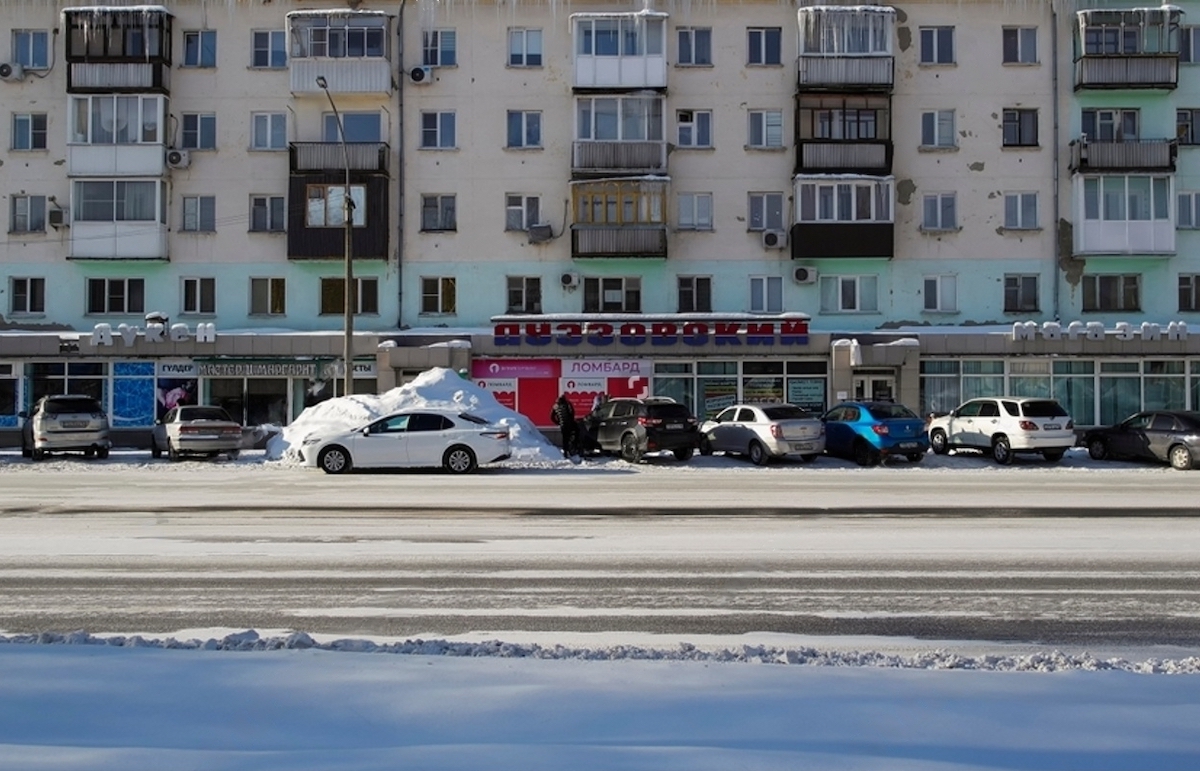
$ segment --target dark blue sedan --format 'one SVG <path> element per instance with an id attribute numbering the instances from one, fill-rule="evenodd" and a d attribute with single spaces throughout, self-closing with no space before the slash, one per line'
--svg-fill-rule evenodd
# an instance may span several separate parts
<path id="1" fill-rule="evenodd" d="M 825 454 L 852 459 L 862 466 L 876 466 L 886 458 L 899 455 L 914 463 L 922 461 L 929 447 L 924 421 L 908 408 L 892 402 L 843 402 L 828 410 L 822 418 L 825 424 L 826 438 Z"/>

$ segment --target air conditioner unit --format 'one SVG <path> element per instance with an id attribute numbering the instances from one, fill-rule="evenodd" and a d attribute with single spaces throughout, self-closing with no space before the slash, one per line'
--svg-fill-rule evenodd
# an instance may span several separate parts
<path id="1" fill-rule="evenodd" d="M 166 160 L 167 166 L 173 169 L 187 169 L 190 165 L 190 154 L 188 150 L 173 149 L 169 149 L 166 154 Z"/>
<path id="2" fill-rule="evenodd" d="M 22 65 L 18 63 L 0 63 L 0 79 L 11 82 L 15 82 L 23 80 L 25 74 Z"/>
<path id="3" fill-rule="evenodd" d="M 581 279 L 579 273 L 567 272 L 561 275 L 560 279 L 561 285 L 565 288 L 576 288 L 580 285 Z"/>
<path id="4" fill-rule="evenodd" d="M 782 249 L 786 248 L 788 244 L 786 231 L 778 230 L 764 230 L 761 235 L 763 249 Z"/>
<path id="5" fill-rule="evenodd" d="M 67 213 L 64 209 L 54 208 L 47 211 L 47 220 L 50 226 L 55 228 L 59 228 L 67 226 Z"/>
<path id="6" fill-rule="evenodd" d="M 809 267 L 798 267 L 794 269 L 793 276 L 796 283 L 801 284 L 812 284 L 816 282 L 818 278 L 818 273 L 816 269 Z"/>
<path id="7" fill-rule="evenodd" d="M 553 234 L 551 226 L 546 223 L 539 223 L 530 226 L 527 232 L 529 242 L 534 244 L 547 242 L 553 238 Z"/>
<path id="8" fill-rule="evenodd" d="M 416 85 L 427 85 L 433 81 L 433 68 L 430 66 L 419 66 L 411 69 L 409 73 L 411 82 Z"/>

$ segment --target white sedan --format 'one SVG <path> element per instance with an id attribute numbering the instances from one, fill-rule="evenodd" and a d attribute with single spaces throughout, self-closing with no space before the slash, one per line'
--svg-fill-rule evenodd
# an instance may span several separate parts
<path id="1" fill-rule="evenodd" d="M 825 427 L 819 417 L 792 404 L 738 404 L 727 408 L 701 425 L 700 452 L 706 455 L 716 451 L 746 455 L 755 465 L 764 465 L 774 458 L 797 456 L 805 462 L 811 462 L 825 450 Z"/>
<path id="2" fill-rule="evenodd" d="M 477 415 L 427 409 L 414 409 L 386 416 L 360 428 L 333 435 L 309 437 L 302 442 L 301 454 L 306 465 L 320 468 L 328 474 L 339 474 L 357 468 L 442 467 L 453 474 L 471 473 L 481 464 L 503 460 L 511 457 L 511 438 L 507 427 L 493 424 Z"/>

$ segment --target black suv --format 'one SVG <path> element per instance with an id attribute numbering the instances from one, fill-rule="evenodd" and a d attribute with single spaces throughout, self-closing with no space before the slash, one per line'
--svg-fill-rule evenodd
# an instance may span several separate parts
<path id="1" fill-rule="evenodd" d="M 603 453 L 619 453 L 624 460 L 635 464 L 647 452 L 672 451 L 678 460 L 685 461 L 691 458 L 699 442 L 698 421 L 684 405 L 665 397 L 641 398 L 614 398 L 600 405 L 582 420 L 581 442 L 584 449 L 598 450 Z"/>

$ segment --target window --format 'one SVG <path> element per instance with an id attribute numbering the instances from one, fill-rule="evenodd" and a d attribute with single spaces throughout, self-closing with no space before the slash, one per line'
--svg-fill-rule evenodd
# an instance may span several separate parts
<path id="1" fill-rule="evenodd" d="M 661 141 L 665 138 L 663 100 L 656 96 L 644 97 L 611 97 L 581 98 L 577 100 L 577 139 L 587 141 Z"/>
<path id="2" fill-rule="evenodd" d="M 182 278 L 182 313 L 187 314 L 215 314 L 215 298 L 216 278 Z"/>
<path id="3" fill-rule="evenodd" d="M 251 150 L 282 150 L 287 148 L 286 113 L 253 113 L 252 118 L 253 128 Z"/>
<path id="4" fill-rule="evenodd" d="M 286 228 L 285 205 L 283 196 L 250 196 L 250 232 L 283 232 Z"/>
<path id="5" fill-rule="evenodd" d="M 957 146 L 954 133 L 955 121 L 955 110 L 941 110 L 922 113 L 922 147 L 952 148 Z"/>
<path id="6" fill-rule="evenodd" d="M 750 193 L 749 199 L 748 231 L 779 230 L 784 230 L 784 220 L 783 215 L 784 197 L 783 193 Z"/>
<path id="7" fill-rule="evenodd" d="M 953 312 L 957 310 L 957 277 L 953 275 L 924 276 L 923 285 L 923 307 L 926 312 Z"/>
<path id="8" fill-rule="evenodd" d="M 250 315 L 285 315 L 286 309 L 285 278 L 250 278 L 250 285 L 251 296 L 250 301 Z"/>
<path id="9" fill-rule="evenodd" d="M 1084 54 L 1090 56 L 1127 55 L 1141 53 L 1143 28 L 1135 21 L 1127 27 L 1119 24 L 1096 24 L 1085 26 L 1083 30 L 1083 42 Z"/>
<path id="10" fill-rule="evenodd" d="M 284 30 L 253 31 L 252 67 L 259 68 L 284 68 L 287 64 L 287 57 L 286 34 Z"/>
<path id="11" fill-rule="evenodd" d="M 887 139 L 888 113 L 885 102 L 869 98 L 823 97 L 807 97 L 801 105 L 799 130 L 802 139 L 843 140 L 862 140 Z M 878 108 L 865 106 L 879 104 Z"/>
<path id="12" fill-rule="evenodd" d="M 640 277 L 584 277 L 583 313 L 618 312 L 641 313 L 641 281 Z"/>
<path id="13" fill-rule="evenodd" d="M 800 222 L 892 222 L 892 182 L 888 180 L 874 180 L 848 181 L 840 182 L 802 182 L 799 187 L 800 197 Z"/>
<path id="14" fill-rule="evenodd" d="M 1178 208 L 1177 213 L 1177 227 L 1181 229 L 1200 229 L 1200 192 L 1180 192 L 1177 197 Z"/>
<path id="15" fill-rule="evenodd" d="M 1082 308 L 1083 312 L 1108 311 L 1140 311 L 1140 276 L 1136 274 L 1112 275 L 1086 275 L 1082 276 L 1083 292 L 1083 301 Z"/>
<path id="16" fill-rule="evenodd" d="M 712 193 L 679 193 L 678 198 L 678 229 L 683 230 L 713 230 Z"/>
<path id="17" fill-rule="evenodd" d="M 386 30 L 388 25 L 387 17 L 382 14 L 356 13 L 350 14 L 311 15 L 293 17 L 290 22 L 292 30 L 292 58 L 382 58 L 387 56 Z"/>
<path id="18" fill-rule="evenodd" d="M 955 64 L 954 39 L 954 27 L 942 27 L 924 27 L 920 29 L 920 64 Z"/>
<path id="19" fill-rule="evenodd" d="M 184 50 L 183 67 L 191 67 L 211 68 L 216 67 L 217 32 L 213 30 L 203 30 L 199 31 L 187 31 L 183 32 Z"/>
<path id="20" fill-rule="evenodd" d="M 44 232 L 46 228 L 46 196 L 13 195 L 11 199 L 11 208 L 9 233 L 27 233 Z"/>
<path id="21" fill-rule="evenodd" d="M 1003 133 L 1002 146 L 1007 147 L 1032 147 L 1038 145 L 1038 112 L 1034 109 L 1004 109 L 1003 114 Z"/>
<path id="22" fill-rule="evenodd" d="M 1180 29 L 1180 44 L 1179 61 L 1182 63 L 1195 63 L 1200 62 L 1200 26 L 1182 26 Z"/>
<path id="23" fill-rule="evenodd" d="M 381 118 L 379 112 L 341 112 L 341 122 L 339 126 L 338 116 L 330 112 L 323 114 L 322 142 L 340 143 L 344 129 L 346 142 L 382 142 Z"/>
<path id="24" fill-rule="evenodd" d="M 132 181 L 99 180 L 95 181 L 75 181 L 75 187 L 73 219 L 81 222 L 164 221 L 165 213 L 160 216 L 158 208 L 160 196 L 163 192 L 162 183 L 153 181 Z"/>
<path id="25" fill-rule="evenodd" d="M 109 279 L 87 279 L 88 291 L 87 314 L 125 314 L 144 313 L 144 280 L 139 278 L 122 279 L 113 278 Z"/>
<path id="26" fill-rule="evenodd" d="M 26 278 L 12 277 L 10 281 L 10 310 L 12 314 L 36 314 L 45 312 L 45 278 Z"/>
<path id="27" fill-rule="evenodd" d="M 421 277 L 421 314 L 456 314 L 456 279 L 452 277 Z"/>
<path id="28" fill-rule="evenodd" d="M 678 47 L 677 64 L 689 66 L 709 66 L 713 64 L 712 51 L 712 28 L 686 27 L 681 27 L 677 29 L 678 37 Z"/>
<path id="29" fill-rule="evenodd" d="M 1184 145 L 1195 145 L 1200 144 L 1200 109 L 1183 109 L 1177 111 L 1177 137 L 1179 142 Z"/>
<path id="30" fill-rule="evenodd" d="M 602 225 L 659 224 L 665 223 L 666 193 L 664 185 L 641 182 L 633 179 L 625 181 L 614 180 L 573 186 L 573 204 L 575 208 L 575 221 L 579 224 Z"/>
<path id="31" fill-rule="evenodd" d="M 14 30 L 12 38 L 13 60 L 24 68 L 38 70 L 48 69 L 50 65 L 50 33 L 46 30 Z"/>
<path id="32" fill-rule="evenodd" d="M 182 230 L 189 232 L 215 232 L 216 228 L 215 205 L 215 196 L 183 196 L 183 213 Z"/>
<path id="33" fill-rule="evenodd" d="M 1033 27 L 1004 27 L 1002 32 L 1003 62 L 1007 64 L 1032 64 L 1037 63 L 1037 29 Z"/>
<path id="34" fill-rule="evenodd" d="M 782 35 L 782 28 L 748 28 L 748 65 L 778 65 L 782 63 L 781 39 Z"/>
<path id="35" fill-rule="evenodd" d="M 1169 197 L 1170 178 L 1166 176 L 1111 175 L 1100 177 L 1085 177 L 1083 181 L 1084 189 L 1084 220 L 1101 221 L 1168 221 L 1170 217 Z"/>
<path id="36" fill-rule="evenodd" d="M 456 113 L 452 112 L 421 112 L 421 142 L 420 147 L 424 149 L 444 149 L 456 147 Z"/>
<path id="37" fill-rule="evenodd" d="M 891 50 L 891 34 L 893 15 L 879 12 L 875 9 L 847 9 L 848 13 L 835 13 L 828 16 L 818 15 L 802 27 L 801 42 L 802 54 L 840 55 L 853 54 L 889 54 Z"/>
<path id="38" fill-rule="evenodd" d="M 421 231 L 453 231 L 457 230 L 456 221 L 456 195 L 423 195 L 421 211 Z"/>
<path id="39" fill-rule="evenodd" d="M 527 231 L 531 226 L 541 222 L 540 211 L 540 198 L 536 196 L 527 196 L 519 194 L 506 194 L 506 212 L 505 229 L 509 231 Z M 454 203 L 452 199 L 450 203 L 452 210 Z M 450 214 L 453 220 L 453 210 Z"/>
<path id="40" fill-rule="evenodd" d="M 878 277 L 873 275 L 861 276 L 819 276 L 820 298 L 820 311 L 827 313 L 872 313 L 878 311 L 877 296 Z"/>
<path id="41" fill-rule="evenodd" d="M 1021 193 L 1006 193 L 1004 197 L 1005 211 L 1005 228 L 1016 230 L 1029 230 L 1038 228 L 1038 194 L 1034 192 L 1025 192 Z"/>
<path id="42" fill-rule="evenodd" d="M 160 96 L 142 95 L 117 96 L 106 95 L 102 96 L 75 96 L 71 98 L 71 111 L 70 142 L 86 144 L 162 144 L 164 140 L 161 129 L 165 107 L 165 98 Z"/>
<path id="43" fill-rule="evenodd" d="M 783 284 L 782 277 L 776 276 L 750 276 L 750 313 L 781 313 L 783 309 Z"/>
<path id="44" fill-rule="evenodd" d="M 13 114 L 12 149 L 17 150 L 28 150 L 47 149 L 47 115 L 43 113 L 34 113 L 30 114 Z"/>
<path id="45" fill-rule="evenodd" d="M 627 57 L 662 56 L 664 41 L 664 19 L 628 13 L 617 17 L 588 17 L 577 19 L 575 25 L 577 54 L 581 56 L 610 57 Z"/>
<path id="46" fill-rule="evenodd" d="M 956 193 L 938 193 L 923 196 L 923 212 L 922 229 L 928 231 L 947 231 L 957 229 L 956 208 Z"/>
<path id="47" fill-rule="evenodd" d="M 514 28 L 509 30 L 509 50 L 508 65 L 514 67 L 541 67 L 543 54 L 541 29 L 530 29 Z"/>
<path id="48" fill-rule="evenodd" d="M 712 112 L 708 110 L 678 110 L 677 115 L 677 124 L 678 128 L 677 147 L 682 148 L 712 148 Z"/>
<path id="49" fill-rule="evenodd" d="M 678 294 L 678 312 L 682 313 L 699 312 L 712 312 L 712 278 L 708 276 L 679 276 L 677 280 Z"/>
<path id="50" fill-rule="evenodd" d="M 182 147 L 186 149 L 197 149 L 210 150 L 216 148 L 216 115 L 212 113 L 183 113 L 182 118 Z"/>
<path id="51" fill-rule="evenodd" d="M 507 281 L 507 294 L 506 313 L 542 313 L 541 287 L 541 278 L 535 277 L 508 276 Z"/>
<path id="52" fill-rule="evenodd" d="M 748 146 L 752 148 L 781 148 L 783 144 L 782 128 L 783 124 L 782 111 L 776 110 L 750 110 L 749 115 L 749 129 Z"/>
<path id="53" fill-rule="evenodd" d="M 1009 313 L 1022 312 L 1036 312 L 1038 308 L 1038 287 L 1039 279 L 1038 275 L 1018 274 L 1009 274 L 1004 276 L 1004 311 Z"/>
<path id="54" fill-rule="evenodd" d="M 1200 311 L 1200 274 L 1179 274 L 1178 295 L 1179 299 L 1178 310 L 1182 312 L 1193 312 Z M 16 299 L 14 295 L 14 303 Z"/>
<path id="55" fill-rule="evenodd" d="M 1083 135 L 1090 140 L 1105 142 L 1137 141 L 1139 137 L 1139 111 L 1135 109 L 1084 109 L 1081 114 L 1081 127 Z"/>
<path id="56" fill-rule="evenodd" d="M 308 185 L 307 190 L 306 227 L 345 227 L 345 216 L 346 202 L 344 185 Z M 366 227 L 365 185 L 351 185 L 350 207 L 352 211 L 352 227 Z"/>
<path id="57" fill-rule="evenodd" d="M 423 33 L 423 66 L 446 67 L 457 65 L 456 54 L 456 30 L 430 30 Z"/>
<path id="58" fill-rule="evenodd" d="M 540 148 L 542 144 L 541 121 L 543 114 L 539 111 L 515 111 L 509 110 L 507 114 L 507 148 Z"/>
<path id="59" fill-rule="evenodd" d="M 321 278 L 320 283 L 320 315 L 344 314 L 345 304 L 345 289 L 346 283 L 344 278 Z M 355 290 L 353 313 L 357 315 L 378 315 L 378 279 L 374 277 L 355 277 L 354 282 Z"/>

